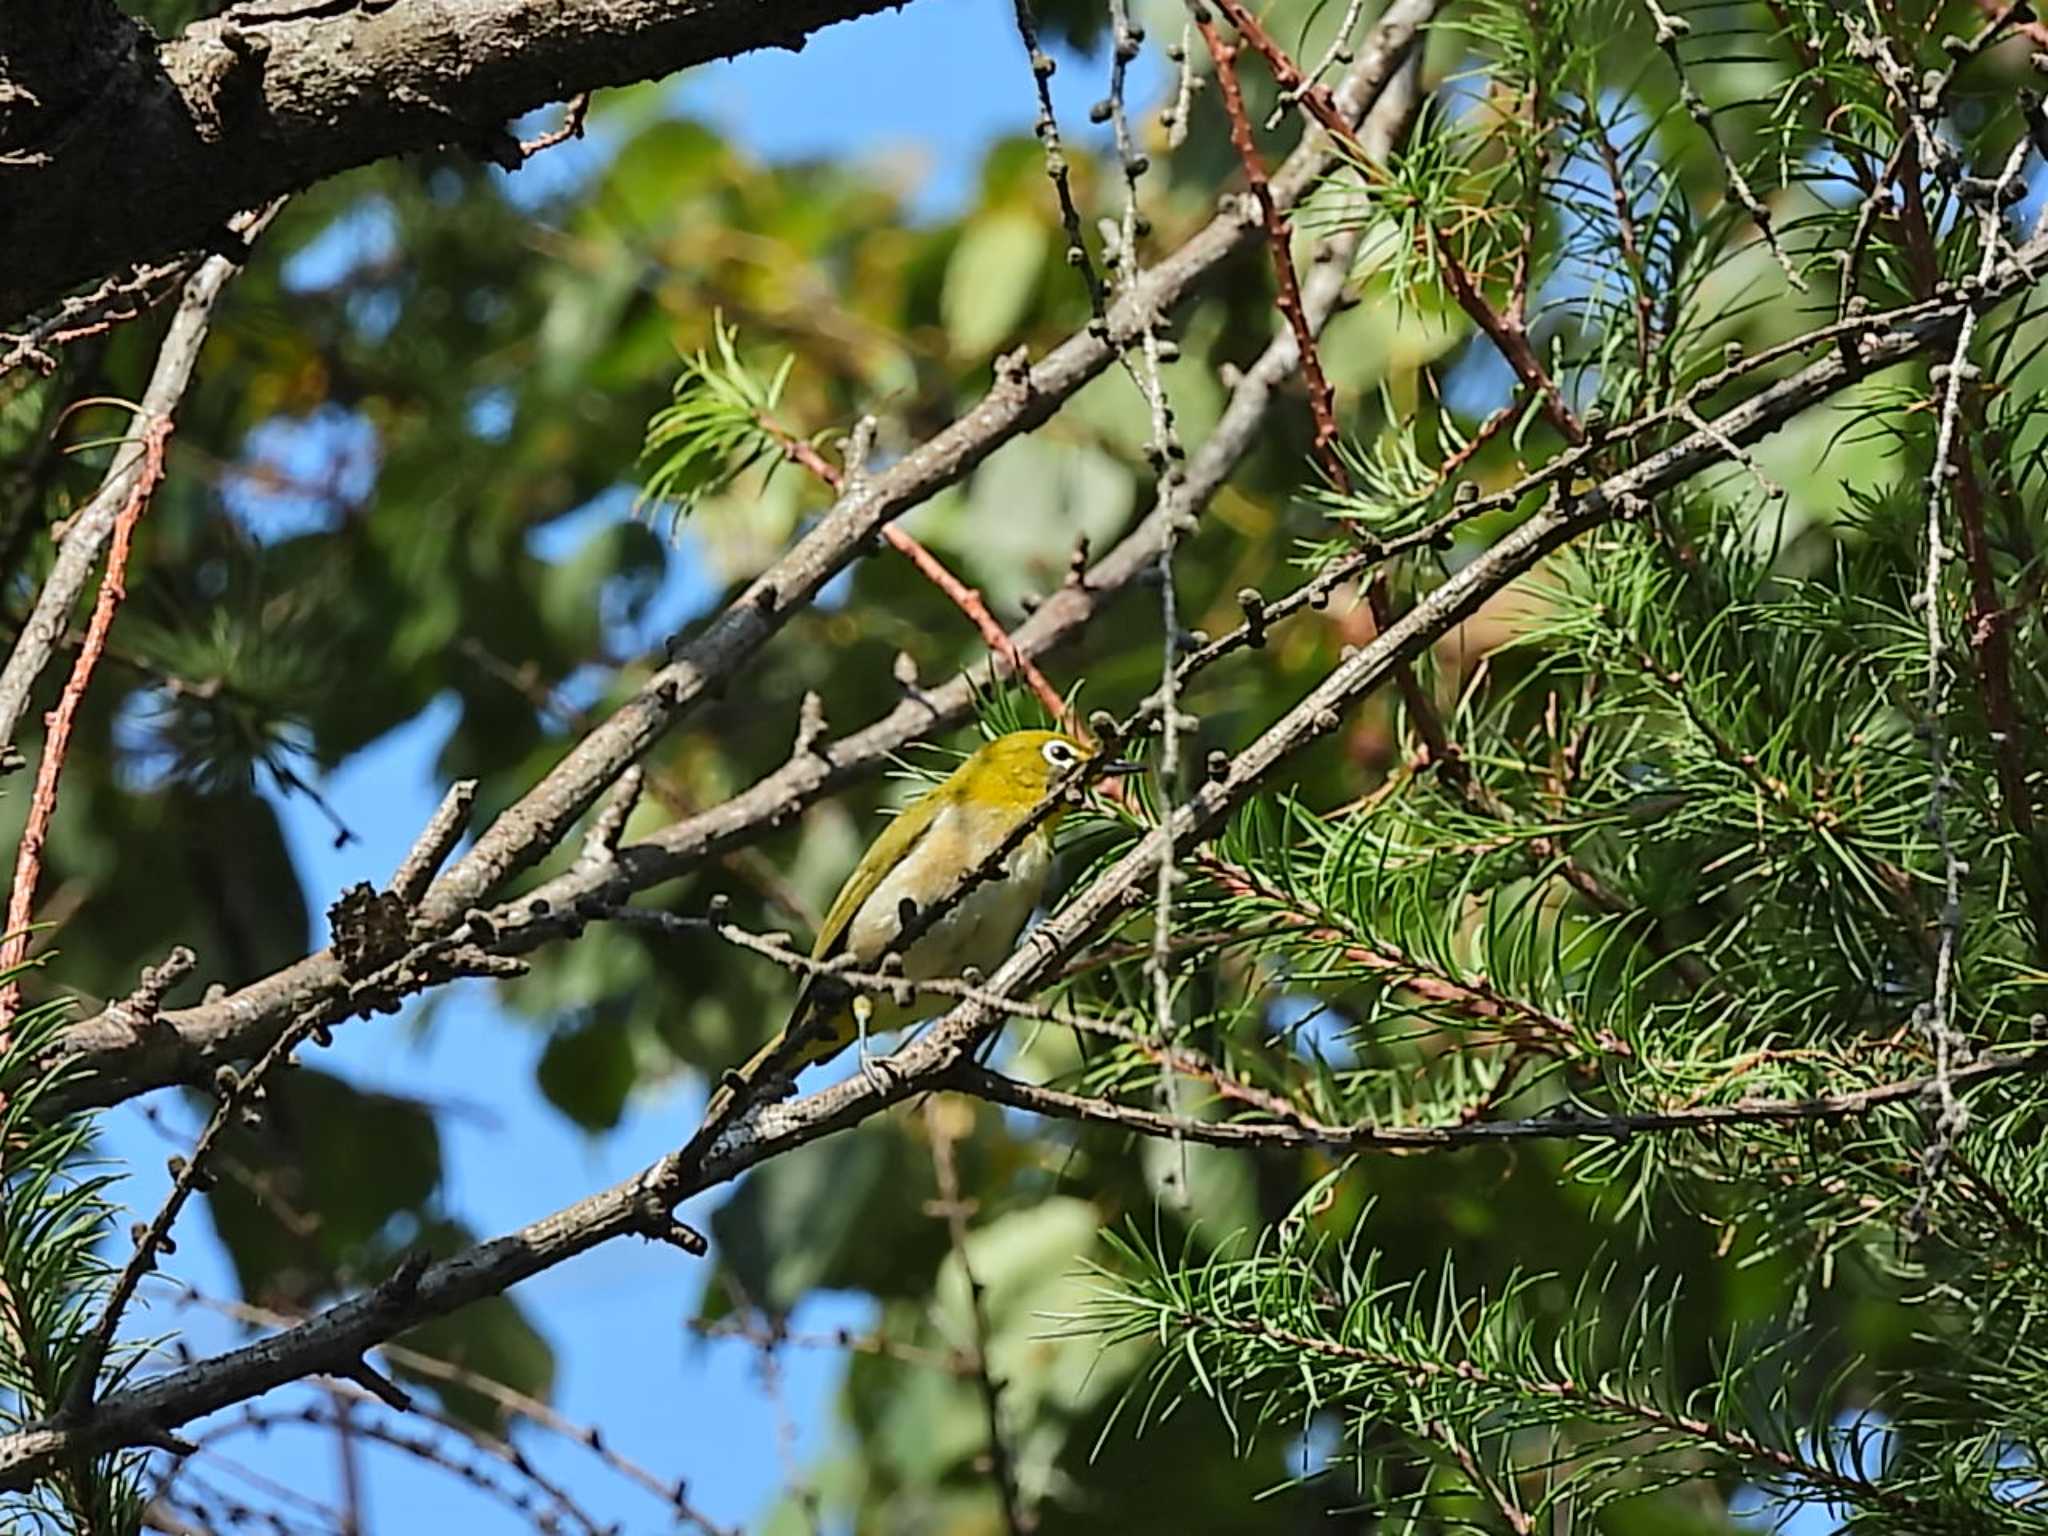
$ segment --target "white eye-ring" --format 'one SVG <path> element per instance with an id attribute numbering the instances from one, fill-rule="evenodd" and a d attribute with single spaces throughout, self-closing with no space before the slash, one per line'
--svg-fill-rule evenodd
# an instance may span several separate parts
<path id="1" fill-rule="evenodd" d="M 1079 760 L 1078 755 L 1073 747 L 1063 740 L 1054 739 L 1046 742 L 1042 748 L 1042 754 L 1048 763 L 1057 769 L 1064 769 L 1072 766 Z"/>

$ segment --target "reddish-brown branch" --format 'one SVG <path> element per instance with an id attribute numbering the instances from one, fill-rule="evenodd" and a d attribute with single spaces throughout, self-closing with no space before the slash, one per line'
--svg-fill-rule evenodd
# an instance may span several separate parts
<path id="1" fill-rule="evenodd" d="M 968 1220 L 975 1206 L 962 1196 L 954 1148 L 955 1138 L 941 1097 L 928 1095 L 923 1104 L 939 1199 L 927 1208 L 946 1221 L 953 1258 L 968 1292 L 973 1339 L 969 1360 L 983 1403 L 988 1443 L 988 1460 L 1007 1536 L 1026 1536 L 1037 1527 L 1035 1513 L 1026 1507 L 1019 1490 L 1014 1457 L 1004 1423 L 1002 1386 L 988 1354 L 993 1332 L 985 1287 L 971 1260 Z M 967 1126 L 974 1124 L 970 1109 Z"/>
<path id="2" fill-rule="evenodd" d="M 1519 397 L 1493 412 L 1479 427 L 1465 445 L 1444 459 L 1437 471 L 1439 484 L 1447 483 L 1475 458 L 1500 431 L 1519 417 L 1526 405 L 1526 397 Z"/>
<path id="3" fill-rule="evenodd" d="M 1291 231 L 1287 218 L 1276 205 L 1245 107 L 1236 67 L 1237 47 L 1224 41 L 1212 20 L 1197 12 L 1197 25 L 1215 63 L 1216 74 L 1234 145 L 1253 196 L 1258 205 L 1275 270 L 1278 306 L 1296 341 L 1314 427 L 1312 450 L 1319 467 L 1335 488 L 1348 488 L 1348 477 L 1336 447 L 1338 438 L 1333 391 L 1320 359 L 1313 327 L 1309 323 L 1292 257 Z"/>
<path id="4" fill-rule="evenodd" d="M 895 523 L 883 525 L 883 537 L 944 593 L 976 627 L 993 654 L 1006 662 L 1014 673 L 1022 677 L 1054 720 L 1071 729 L 1075 725 L 1067 703 L 1032 660 L 1022 653 L 985 605 L 979 591 L 962 583 L 921 543 Z"/>
<path id="5" fill-rule="evenodd" d="M 56 709 L 46 716 L 46 735 L 26 825 L 18 846 L 4 941 L 0 941 L 0 972 L 19 967 L 26 957 L 43 851 L 57 803 L 59 779 L 75 722 L 94 671 L 103 652 L 115 613 L 125 594 L 124 577 L 135 527 L 162 475 L 165 448 L 173 425 L 169 416 L 155 416 L 142 427 L 143 464 L 138 478 L 115 522 L 107 563 L 89 625 Z M 0 986 L 0 1044 L 4 1042 L 21 1000 L 18 980 Z"/>
<path id="6" fill-rule="evenodd" d="M 1212 56 L 1233 142 L 1260 212 L 1276 275 L 1277 306 L 1294 336 L 1308 394 L 1313 427 L 1312 452 L 1318 467 L 1335 490 L 1348 493 L 1352 483 L 1337 448 L 1338 434 L 1333 391 L 1322 365 L 1293 263 L 1290 225 L 1274 201 L 1245 106 L 1236 67 L 1238 47 L 1225 41 L 1212 20 L 1198 14 L 1197 25 Z M 1395 685 L 1432 761 L 1455 775 L 1463 765 L 1433 704 L 1405 664 L 1394 673 Z M 1393 622 L 1383 571 L 1370 580 L 1365 596 L 1375 635 Z M 1284 87 L 1300 86 L 1302 77 L 1289 58 L 1267 39 L 1269 65 Z M 1333 129 L 1363 159 L 1368 153 L 1341 114 L 1331 106 Z M 1315 92 L 1303 91 L 1305 101 Z"/>
<path id="7" fill-rule="evenodd" d="M 1570 1023 L 1482 982 L 1464 982 L 1426 967 L 1398 952 L 1367 946 L 1291 903 L 1284 895 L 1262 884 L 1247 870 L 1210 854 L 1196 855 L 1194 867 L 1228 893 L 1266 904 L 1277 922 L 1311 940 L 1333 946 L 1347 960 L 1428 1001 L 1445 1006 L 1482 1025 L 1498 1030 L 1502 1038 L 1550 1056 L 1569 1056 L 1578 1050 L 1577 1034 Z M 1614 1041 L 1609 1047 L 1616 1054 L 1629 1054 L 1626 1046 Z"/>
<path id="8" fill-rule="evenodd" d="M 1565 403 L 1561 392 L 1538 357 L 1524 329 L 1495 310 L 1454 255 L 1442 233 L 1434 230 L 1425 235 L 1447 288 L 1462 311 L 1484 332 L 1523 385 L 1540 395 L 1547 416 L 1571 445 L 1578 446 L 1586 441 L 1584 429 Z"/>
<path id="9" fill-rule="evenodd" d="M 1275 41 L 1241 0 L 1215 0 L 1215 8 L 1222 13 L 1246 44 L 1261 55 L 1287 99 L 1298 100 L 1330 135 L 1367 165 L 1370 160 L 1327 86 L 1309 81 L 1287 51 Z"/>
<path id="10" fill-rule="evenodd" d="M 1052 718 L 1067 730 L 1079 728 L 1068 705 L 1030 657 L 1024 655 L 988 609 L 978 589 L 966 585 L 916 538 L 893 522 L 882 525 L 881 537 L 906 558 L 972 622 L 994 656 L 1007 663 L 1013 674 L 1022 677 Z M 810 444 L 765 421 L 762 426 L 777 439 L 786 458 L 801 467 L 835 491 L 843 490 L 844 475 Z"/>
<path id="11" fill-rule="evenodd" d="M 1487 335 L 1522 382 L 1540 394 L 1547 414 L 1569 443 L 1576 445 L 1586 440 L 1584 432 L 1536 354 L 1522 326 L 1494 310 L 1452 254 L 1440 233 L 1432 231 L 1427 241 L 1452 296 L 1469 318 Z M 1363 166 L 1372 161 L 1326 88 L 1309 84 L 1289 54 L 1266 31 L 1241 0 L 1214 0 L 1215 8 L 1229 20 L 1245 44 L 1261 55 L 1282 90 L 1300 101 L 1320 125 Z M 1219 59 L 1219 81 L 1224 74 Z"/>

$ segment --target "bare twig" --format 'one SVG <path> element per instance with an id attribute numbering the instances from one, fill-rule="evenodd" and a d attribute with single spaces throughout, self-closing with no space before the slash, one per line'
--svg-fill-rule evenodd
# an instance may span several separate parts
<path id="1" fill-rule="evenodd" d="M 1732 195 L 1749 215 L 1794 290 L 1803 293 L 1807 286 L 1780 240 L 1769 209 L 1755 193 L 1720 132 L 1712 109 L 1691 83 L 1681 58 L 1678 42 L 1691 30 L 1689 24 L 1663 10 L 1657 0 L 1644 0 L 1654 23 L 1657 42 L 1665 53 L 1679 82 L 1683 107 L 1709 139 Z"/>
<path id="2" fill-rule="evenodd" d="M 1034 661 L 1024 654 L 988 610 L 979 590 L 963 583 L 929 549 L 897 524 L 888 524 L 882 533 L 885 539 L 902 554 L 972 622 L 993 654 L 1015 675 L 1022 677 L 1055 722 L 1071 725 L 1069 706 Z"/>
<path id="3" fill-rule="evenodd" d="M 617 1450 L 595 1424 L 578 1423 L 543 1401 L 482 1372 L 402 1344 L 386 1342 L 378 1351 L 394 1367 L 414 1376 L 452 1385 L 488 1399 L 509 1415 L 587 1449 L 605 1466 L 667 1506 L 679 1522 L 695 1527 L 706 1536 L 724 1536 L 723 1529 L 690 1502 L 685 1481 L 663 1477 Z M 273 1329 L 289 1328 L 304 1318 L 242 1301 L 210 1297 L 188 1285 L 183 1288 L 182 1299 L 240 1321 Z"/>
<path id="4" fill-rule="evenodd" d="M 221 1460 L 220 1444 L 231 1437 L 247 1434 L 264 1435 L 281 1426 L 296 1425 L 332 1431 L 345 1448 L 358 1439 L 409 1457 L 435 1468 L 521 1516 L 539 1532 L 559 1531 L 558 1514 L 590 1536 L 603 1536 L 611 1527 L 600 1524 L 561 1483 L 545 1474 L 511 1444 L 447 1413 L 424 1409 L 420 1414 L 435 1430 L 399 1428 L 374 1412 L 375 1397 L 348 1383 L 333 1384 L 333 1403 L 308 1403 L 293 1409 L 263 1410 L 252 1407 L 206 1434 L 196 1454 L 179 1463 L 173 1476 L 154 1492 L 159 1499 L 173 1496 L 177 1480 L 197 1463 Z M 360 1495 L 345 1475 L 338 1536 L 357 1536 Z M 466 1460 L 454 1447 L 462 1444 L 499 1465 L 547 1502 L 536 1510 L 533 1495 L 516 1491 L 482 1461 Z M 304 1498 L 289 1485 L 258 1481 L 271 1496 L 295 1505 Z"/>
<path id="5" fill-rule="evenodd" d="M 1529 1141 L 1566 1140 L 1624 1140 L 1643 1134 L 1705 1134 L 1737 1125 L 1846 1120 L 1891 1106 L 1909 1106 L 1936 1085 L 1933 1076 L 1887 1083 L 1851 1092 L 1800 1100 L 1739 1100 L 1732 1103 L 1633 1113 L 1596 1113 L 1575 1108 L 1513 1120 L 1419 1126 L 1337 1125 L 1297 1117 L 1283 1122 L 1187 1119 L 1177 1123 L 1155 1111 L 1011 1079 L 969 1062 L 955 1067 L 946 1078 L 948 1086 L 1012 1107 L 1046 1116 L 1110 1125 L 1152 1137 L 1179 1137 L 1212 1145 L 1263 1148 L 1315 1147 L 1343 1151 L 1416 1152 Z M 1951 1075 L 1951 1086 L 1968 1087 L 1994 1078 L 2048 1070 L 2048 1047 L 1988 1056 Z"/>
<path id="6" fill-rule="evenodd" d="M 36 683 L 67 628 L 76 605 L 123 508 L 131 504 L 136 486 L 151 471 L 152 457 L 160 472 L 162 449 L 160 440 L 152 454 L 147 427 L 159 421 L 168 426 L 189 383 L 221 289 L 238 269 L 238 262 L 219 255 L 208 258 L 185 286 L 183 298 L 160 347 L 154 369 L 133 417 L 139 431 L 118 450 L 97 491 L 72 520 L 51 572 L 0 675 L 0 749 L 11 745 Z M 247 222 L 242 238 L 254 239 L 275 212 L 275 206 Z"/>
<path id="7" fill-rule="evenodd" d="M 1942 868 L 1942 900 L 1930 997 L 1914 1012 L 1915 1023 L 1928 1035 L 1936 1054 L 1935 1090 L 1939 1109 L 1923 1160 L 1922 1182 L 1906 1218 L 1907 1232 L 1917 1236 L 1925 1229 L 1928 1211 L 1949 1153 L 1968 1125 L 1968 1112 L 1953 1089 L 1954 1065 L 1969 1059 L 1969 1043 L 1955 1026 L 1955 958 L 1963 928 L 1962 887 L 1964 865 L 1948 824 L 1947 803 L 1951 790 L 1947 718 L 1950 677 L 1943 627 L 1943 576 L 1949 551 L 1944 531 L 1943 506 L 1955 497 L 1952 479 L 1962 473 L 1956 462 L 1965 386 L 1976 371 L 1968 356 L 1979 318 L 1973 311 L 1961 319 L 1945 371 L 1933 464 L 1928 481 L 1924 577 L 1918 600 L 1922 608 L 1927 658 L 1921 724 L 1929 760 L 1929 803 L 1924 822 L 1936 841 Z M 2003 196 L 1991 197 L 1981 212 L 1979 283 L 1987 282 L 1999 258 Z M 2017 173 L 2031 147 L 2024 138 L 2013 149 L 1997 186 L 2000 193 Z"/>
<path id="8" fill-rule="evenodd" d="M 1105 313 L 1106 288 L 1087 248 L 1082 218 L 1073 194 L 1071 168 L 1064 151 L 1049 83 L 1056 71 L 1056 61 L 1041 47 L 1031 0 L 1014 0 L 1014 22 L 1026 51 L 1037 93 L 1037 112 L 1033 128 L 1043 147 L 1045 171 L 1054 188 L 1067 241 L 1066 259 L 1083 277 L 1093 313 L 1100 319 Z"/>
<path id="9" fill-rule="evenodd" d="M 142 428 L 142 462 L 114 519 L 108 558 L 86 634 L 56 708 L 46 717 L 46 731 L 26 825 L 17 849 L 4 940 L 0 940 L 0 972 L 17 972 L 27 953 L 44 848 L 57 805 L 59 784 L 73 728 L 125 591 L 125 575 L 135 529 L 161 476 L 171 424 L 169 416 L 154 416 Z M 20 981 L 12 979 L 0 986 L 0 1041 L 4 1041 L 20 1004 Z"/>
<path id="10" fill-rule="evenodd" d="M 836 504 L 790 552 L 755 579 L 728 609 L 688 642 L 673 648 L 668 659 L 617 712 L 583 739 L 537 786 L 482 833 L 466 855 L 434 882 L 422 906 L 429 924 L 452 923 L 559 842 L 608 784 L 692 707 L 722 684 L 887 523 L 971 470 L 1000 444 L 1041 424 L 1081 387 L 1152 333 L 1157 316 L 1181 300 L 1255 230 L 1256 220 L 1232 206 L 1122 292 L 1102 323 L 1093 322 L 1032 367 L 1003 370 L 987 396 L 954 424 L 878 473 L 846 488 Z M 1436 0 L 1399 0 L 1379 25 L 1380 45 L 1366 50 L 1345 83 L 1351 112 L 1362 113 L 1383 87 Z M 1275 195 L 1289 201 L 1303 195 L 1328 166 L 1327 155 L 1315 146 L 1303 146 L 1275 178 Z"/>
<path id="11" fill-rule="evenodd" d="M 19 333 L 0 332 L 0 341 L 9 345 L 0 358 L 0 376 L 26 363 L 47 374 L 55 369 L 57 361 L 52 349 L 107 332 L 163 303 L 179 287 L 175 279 L 188 272 L 192 264 L 186 257 L 140 266 L 107 278 L 90 291 L 65 298 L 48 316 Z"/>
<path id="12" fill-rule="evenodd" d="M 1001 1382 L 996 1377 L 988 1352 L 993 1334 L 984 1287 L 970 1260 L 967 1222 L 972 1208 L 962 1197 L 954 1151 L 954 1138 L 943 1097 L 934 1094 L 925 1099 L 924 1113 L 939 1197 L 932 1211 L 946 1221 L 950 1245 L 967 1292 L 973 1343 L 968 1359 L 982 1399 L 987 1428 L 990 1467 L 1006 1530 L 1013 1536 L 1026 1536 L 1037 1524 L 1023 1504 L 1017 1482 L 1015 1464 L 1004 1422 Z"/>
<path id="13" fill-rule="evenodd" d="M 1445 1447 L 1473 1489 L 1489 1503 L 1512 1536 L 1534 1536 L 1535 1524 L 1520 1504 L 1511 1485 L 1506 1485 L 1489 1474 L 1479 1461 L 1477 1452 L 1452 1426 L 1440 1420 L 1431 1420 L 1425 1427 L 1425 1436 Z"/>
<path id="14" fill-rule="evenodd" d="M 517 146 L 521 159 L 525 160 L 571 139 L 580 139 L 584 134 L 592 93 L 586 90 L 569 99 L 565 105 L 562 124 L 529 140 L 520 141 Z"/>
<path id="15" fill-rule="evenodd" d="M 266 1078 L 313 1032 L 311 1024 L 284 1033 L 245 1075 L 224 1067 L 214 1086 L 219 1100 L 188 1157 L 171 1159 L 172 1186 L 151 1221 L 136 1231 L 134 1250 L 115 1279 L 99 1318 L 79 1352 L 65 1408 L 74 1417 L 89 1416 L 98 1388 L 99 1372 L 113 1344 L 122 1317 L 146 1274 L 154 1269 L 159 1255 L 173 1251 L 171 1230 L 192 1193 L 212 1183 L 205 1166 L 226 1132 L 236 1121 L 260 1116 Z M 344 1363 L 343 1369 L 368 1369 L 359 1360 Z"/>
<path id="16" fill-rule="evenodd" d="M 452 785 L 393 876 L 389 889 L 409 907 L 416 904 L 465 831 L 473 808 L 478 786 L 477 779 L 465 779 Z"/>

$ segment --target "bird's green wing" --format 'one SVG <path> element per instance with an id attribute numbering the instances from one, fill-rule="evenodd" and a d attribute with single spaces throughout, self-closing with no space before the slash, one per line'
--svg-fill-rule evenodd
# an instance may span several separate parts
<path id="1" fill-rule="evenodd" d="M 943 805 L 942 794 L 936 789 L 904 808 L 872 843 L 835 898 L 822 923 L 811 954 L 814 960 L 830 959 L 844 947 L 854 917 L 880 884 L 931 830 Z"/>
<path id="2" fill-rule="evenodd" d="M 811 957 L 822 962 L 844 950 L 854 918 L 881 883 L 930 831 L 947 802 L 946 785 L 941 785 L 904 808 L 873 842 L 832 903 L 816 937 Z M 806 1019 L 819 983 L 815 975 L 803 984 L 782 1037 Z M 799 1056 L 802 1064 L 831 1055 L 844 1043 L 821 1039 Z"/>
<path id="3" fill-rule="evenodd" d="M 904 808 L 874 841 L 836 896 L 821 925 L 811 953 L 814 960 L 830 959 L 844 948 L 854 917 L 892 869 L 930 832 L 940 814 L 955 797 L 957 774 Z M 733 1079 L 751 1082 L 771 1059 L 782 1055 L 791 1032 L 807 1020 L 819 981 L 814 975 L 803 984 L 787 1024 L 715 1091 L 706 1113 L 706 1123 L 720 1116 L 735 1090 Z M 779 1071 L 790 1074 L 837 1053 L 854 1035 L 850 1008 L 831 1030 L 805 1044 L 780 1063 Z"/>

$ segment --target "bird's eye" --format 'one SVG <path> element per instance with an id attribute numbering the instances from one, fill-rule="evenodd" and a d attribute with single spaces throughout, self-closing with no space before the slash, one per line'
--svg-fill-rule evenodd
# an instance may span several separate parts
<path id="1" fill-rule="evenodd" d="M 1046 743 L 1042 750 L 1046 760 L 1056 768 L 1065 768 L 1071 766 L 1077 759 L 1074 750 L 1063 741 L 1054 740 Z"/>

